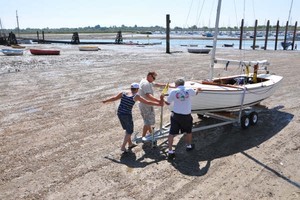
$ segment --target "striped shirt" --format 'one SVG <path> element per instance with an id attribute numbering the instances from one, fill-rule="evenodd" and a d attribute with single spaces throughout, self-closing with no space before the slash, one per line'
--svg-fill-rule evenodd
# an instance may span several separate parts
<path id="1" fill-rule="evenodd" d="M 132 112 L 132 109 L 135 103 L 134 98 L 136 95 L 131 96 L 127 96 L 126 93 L 123 93 L 121 99 L 118 109 L 117 115 L 118 114 L 130 114 L 131 116 Z"/>

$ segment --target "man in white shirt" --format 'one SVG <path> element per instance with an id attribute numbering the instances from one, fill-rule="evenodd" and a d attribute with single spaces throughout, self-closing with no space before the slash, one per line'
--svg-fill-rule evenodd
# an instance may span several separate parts
<path id="1" fill-rule="evenodd" d="M 186 150 L 189 151 L 193 150 L 194 146 L 192 143 L 192 133 L 193 119 L 191 113 L 191 97 L 197 95 L 201 88 L 198 88 L 196 92 L 193 88 L 185 88 L 183 79 L 179 79 L 175 81 L 175 88 L 170 92 L 166 103 L 169 104 L 174 103 L 170 121 L 171 121 L 171 125 L 169 134 L 168 139 L 168 145 L 169 149 L 168 154 L 168 159 L 173 160 L 175 156 L 175 152 L 172 149 L 173 141 L 175 136 L 181 131 L 181 133 L 185 133 Z"/>

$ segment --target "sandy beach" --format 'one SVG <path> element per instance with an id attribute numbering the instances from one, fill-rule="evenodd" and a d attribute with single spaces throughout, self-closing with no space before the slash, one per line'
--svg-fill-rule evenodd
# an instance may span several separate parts
<path id="1" fill-rule="evenodd" d="M 271 63 L 270 72 L 283 76 L 282 85 L 274 95 L 262 102 L 258 111 L 259 115 L 259 123 L 243 131 L 239 126 L 229 125 L 193 133 L 194 151 L 186 153 L 183 138 L 177 137 L 175 143 L 176 158 L 172 164 L 166 160 L 167 151 L 163 145 L 153 149 L 149 144 L 139 144 L 129 155 L 121 156 L 120 147 L 124 134 L 116 115 L 117 103 L 104 104 L 100 101 L 127 89 L 132 82 L 138 82 L 152 69 L 158 73 L 157 82 L 172 82 L 179 77 L 188 80 L 202 80 L 208 78 L 210 55 L 189 54 L 185 47 L 171 47 L 171 54 L 166 54 L 164 45 L 146 46 L 124 45 L 100 45 L 101 51 L 89 52 L 79 51 L 77 45 L 39 44 L 26 45 L 24 56 L 6 56 L 0 54 L 0 199 L 6 200 L 15 199 L 46 199 L 50 200 L 81 199 L 212 199 L 241 199 L 245 200 L 260 199 L 293 200 L 300 199 L 300 108 L 299 104 L 300 94 L 300 51 L 242 50 L 221 48 L 217 50 L 217 57 L 230 59 L 259 60 L 267 59 Z M 29 48 L 61 49 L 61 56 L 34 56 L 29 53 Z M 141 132 L 143 123 L 136 104 L 133 111 L 135 131 Z M 169 122 L 170 111 L 164 106 L 164 124 Z M 156 106 L 156 128 L 160 126 L 160 108 Z M 216 74 L 236 73 L 238 68 L 226 73 L 219 69 Z M 155 95 L 159 96 L 161 89 L 155 88 Z M 194 121 L 203 122 L 194 115 Z"/>

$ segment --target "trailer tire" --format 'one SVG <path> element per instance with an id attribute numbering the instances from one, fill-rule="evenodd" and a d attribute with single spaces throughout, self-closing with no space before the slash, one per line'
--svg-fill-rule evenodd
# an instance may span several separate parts
<path id="1" fill-rule="evenodd" d="M 250 113 L 250 124 L 253 125 L 257 124 L 258 120 L 258 113 L 254 111 Z"/>
<path id="2" fill-rule="evenodd" d="M 197 114 L 199 120 L 200 119 L 204 119 L 205 118 L 203 114 Z"/>
<path id="3" fill-rule="evenodd" d="M 247 129 L 250 125 L 250 119 L 248 115 L 243 115 L 241 118 L 241 126 L 243 129 Z"/>

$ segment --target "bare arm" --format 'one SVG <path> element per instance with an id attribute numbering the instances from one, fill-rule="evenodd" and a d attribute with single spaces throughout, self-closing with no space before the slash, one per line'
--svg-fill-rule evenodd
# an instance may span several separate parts
<path id="1" fill-rule="evenodd" d="M 158 87 L 165 87 L 166 85 L 166 83 L 158 83 L 154 82 L 153 85 L 153 86 Z"/>
<path id="2" fill-rule="evenodd" d="M 202 91 L 202 89 L 201 88 L 197 88 L 196 91 L 196 95 Z"/>
<path id="3" fill-rule="evenodd" d="M 152 94 L 148 93 L 147 92 L 146 96 L 148 100 L 156 102 L 160 102 L 160 100 L 154 97 Z"/>
<path id="4" fill-rule="evenodd" d="M 166 95 L 161 95 L 160 98 L 162 102 L 163 100 L 163 103 L 167 104 L 165 105 L 170 105 L 170 103 L 164 100 L 164 96 Z"/>
<path id="5" fill-rule="evenodd" d="M 153 102 L 155 101 L 150 101 L 138 95 L 136 95 L 134 99 L 135 101 L 139 101 L 146 104 L 150 105 L 159 106 L 163 106 L 163 100 L 159 100 L 157 103 L 157 101 Z"/>
<path id="6" fill-rule="evenodd" d="M 104 103 L 116 101 L 116 100 L 121 99 L 122 95 L 122 92 L 114 96 L 102 101 Z"/>

